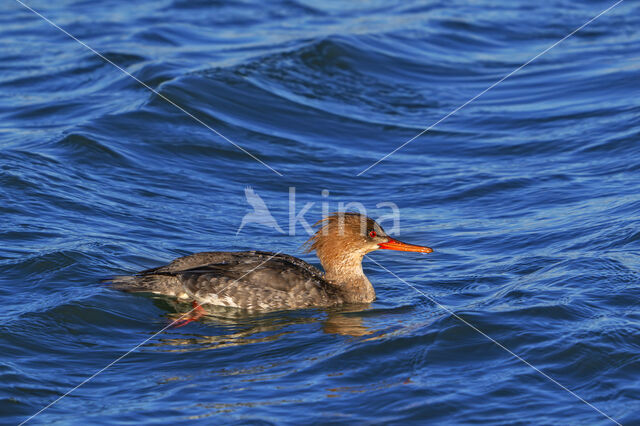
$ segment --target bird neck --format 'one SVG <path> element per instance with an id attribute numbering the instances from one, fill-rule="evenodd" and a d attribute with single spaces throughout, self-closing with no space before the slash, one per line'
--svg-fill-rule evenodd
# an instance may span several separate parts
<path id="1" fill-rule="evenodd" d="M 346 254 L 335 256 L 322 256 L 318 253 L 322 265 L 325 272 L 325 278 L 340 289 L 341 294 L 347 303 L 369 303 L 375 300 L 375 291 L 372 285 L 364 273 L 362 266 L 363 254 Z"/>

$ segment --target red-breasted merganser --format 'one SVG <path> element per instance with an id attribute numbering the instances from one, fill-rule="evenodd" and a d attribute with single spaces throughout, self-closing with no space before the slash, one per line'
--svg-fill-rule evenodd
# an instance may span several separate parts
<path id="1" fill-rule="evenodd" d="M 315 251 L 324 269 L 324 273 L 309 263 L 289 255 L 258 251 L 232 252 L 202 252 L 178 258 L 167 265 L 143 271 L 133 276 L 118 276 L 110 280 L 113 288 L 129 292 L 146 292 L 165 295 L 188 301 L 193 301 L 194 307 L 205 304 L 218 305 L 254 311 L 265 311 L 334 306 L 349 303 L 370 303 L 376 298 L 374 288 L 363 272 L 362 261 L 365 254 L 380 249 L 427 253 L 433 252 L 431 248 L 403 243 L 388 236 L 379 224 L 364 215 L 353 213 L 335 213 L 315 224 L 321 226 L 307 242 L 307 252 Z"/>

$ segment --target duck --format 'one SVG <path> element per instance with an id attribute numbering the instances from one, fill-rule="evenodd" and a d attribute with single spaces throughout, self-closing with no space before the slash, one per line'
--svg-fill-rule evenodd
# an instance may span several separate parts
<path id="1" fill-rule="evenodd" d="M 401 242 L 389 236 L 377 222 L 363 214 L 350 212 L 337 212 L 329 215 L 315 224 L 318 229 L 304 245 L 306 253 L 315 252 L 322 266 L 322 270 L 299 258 L 279 252 L 257 251 L 244 251 L 230 252 L 220 251 L 202 252 L 180 257 L 165 265 L 126 276 L 116 276 L 106 281 L 114 290 L 135 293 L 149 293 L 175 298 L 179 301 L 191 302 L 196 310 L 201 313 L 203 304 L 261 312 L 310 308 L 323 308 L 347 304 L 365 304 L 373 302 L 376 297 L 375 288 L 363 272 L 362 261 L 365 255 L 376 250 L 389 250 L 424 253 L 433 253 L 433 248 Z"/>

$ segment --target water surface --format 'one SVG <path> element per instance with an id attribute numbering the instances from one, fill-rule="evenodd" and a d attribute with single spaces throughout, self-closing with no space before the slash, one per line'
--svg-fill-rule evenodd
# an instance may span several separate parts
<path id="1" fill-rule="evenodd" d="M 0 411 L 3 423 L 18 424 L 150 336 L 141 347 L 33 419 L 40 424 L 133 423 L 262 423 L 611 424 L 610 420 L 504 350 L 457 318 L 466 320 L 622 424 L 640 424 L 639 290 L 640 244 L 640 9 L 634 1 L 624 2 L 364 174 L 357 174 L 614 3 L 597 1 L 308 2 L 85 1 L 31 2 L 27 3 L 159 93 L 154 94 L 16 2 L 6 0 L 0 7 L 0 297 L 4 307 L 0 329 Z M 202 321 L 153 335 L 190 305 L 111 291 L 98 282 L 102 278 L 152 267 L 197 250 L 278 250 L 316 262 L 299 247 L 308 238 L 302 225 L 289 229 L 290 188 L 295 188 L 296 213 L 313 201 L 304 218 L 311 223 L 340 202 L 361 202 L 374 217 L 390 212 L 381 202 L 399 206 L 401 239 L 434 247 L 433 255 L 374 252 L 370 257 L 419 290 L 415 290 L 368 259 L 364 267 L 379 297 L 368 307 L 294 311 L 248 316 L 217 309 Z M 263 199 L 283 231 L 250 223 L 236 234 L 243 216 L 252 210 L 244 197 L 247 185 Z M 274 168 L 275 173 L 167 102 L 164 96 Z"/>

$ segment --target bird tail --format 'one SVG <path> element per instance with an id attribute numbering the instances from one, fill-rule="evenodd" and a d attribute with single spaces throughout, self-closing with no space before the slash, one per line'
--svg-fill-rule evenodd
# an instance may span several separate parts
<path id="1" fill-rule="evenodd" d="M 105 279 L 100 282 L 115 290 L 130 292 L 154 292 L 156 285 L 156 280 L 148 276 L 133 276 L 120 275 Z"/>
<path id="2" fill-rule="evenodd" d="M 133 293 L 149 293 L 160 294 L 170 296 L 177 296 L 183 294 L 185 290 L 179 278 L 172 273 L 154 270 L 149 270 L 148 273 L 129 276 L 117 276 L 101 281 L 103 283 L 116 290 Z"/>

